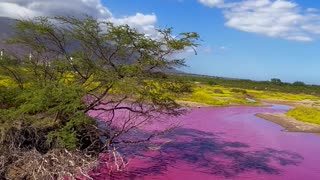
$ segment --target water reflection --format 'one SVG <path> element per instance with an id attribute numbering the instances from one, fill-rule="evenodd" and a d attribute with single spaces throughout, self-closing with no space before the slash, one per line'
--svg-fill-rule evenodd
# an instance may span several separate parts
<path id="1" fill-rule="evenodd" d="M 235 142 L 222 140 L 219 135 L 194 129 L 178 128 L 170 133 L 162 137 L 162 138 L 171 140 L 166 143 L 154 143 L 153 146 L 159 145 L 159 149 L 155 151 L 150 151 L 149 144 L 141 144 L 133 146 L 123 147 L 122 151 L 128 156 L 132 155 L 140 157 L 139 160 L 141 167 L 137 166 L 125 172 L 113 174 L 112 179 L 142 179 L 147 176 L 152 176 L 165 175 L 169 167 L 179 168 L 181 166 L 188 167 L 188 169 L 198 173 L 204 173 L 219 177 L 230 178 L 235 177 L 241 173 L 250 172 L 254 172 L 258 174 L 272 174 L 276 175 L 282 173 L 278 166 L 297 166 L 303 161 L 303 157 L 295 152 L 279 150 L 268 148 L 257 150 L 252 150 L 248 144 L 235 141 Z M 99 177 L 95 177 L 95 179 L 105 179 L 107 175 L 102 173 Z"/>

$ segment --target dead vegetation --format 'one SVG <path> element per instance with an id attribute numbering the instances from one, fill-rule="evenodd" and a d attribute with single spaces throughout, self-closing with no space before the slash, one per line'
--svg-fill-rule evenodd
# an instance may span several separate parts
<path id="1" fill-rule="evenodd" d="M 46 143 L 45 132 L 35 129 L 28 127 L 30 128 L 15 129 L 11 129 L 3 142 L 0 146 L 0 179 L 24 179 L 45 180 L 80 179 L 93 179 L 94 174 L 91 173 L 102 165 L 108 168 L 110 174 L 115 171 L 122 171 L 128 164 L 119 152 L 115 148 L 107 150 L 103 148 L 102 144 L 100 142 L 100 137 L 96 133 L 87 133 L 79 143 L 79 149 L 75 150 L 68 150 L 64 148 L 53 148 L 52 145 Z M 90 130 L 88 127 L 86 130 Z"/>

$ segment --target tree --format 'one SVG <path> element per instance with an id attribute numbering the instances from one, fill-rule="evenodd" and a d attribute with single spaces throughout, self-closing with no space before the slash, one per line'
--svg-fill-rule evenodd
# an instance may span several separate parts
<path id="1" fill-rule="evenodd" d="M 272 78 L 271 81 L 271 83 L 278 85 L 281 85 L 282 83 L 282 81 L 281 80 L 276 78 Z"/>
<path id="2" fill-rule="evenodd" d="M 111 152 L 115 155 L 113 160 L 117 159 L 115 149 L 119 144 L 128 143 L 137 143 L 147 141 L 161 132 L 152 133 L 142 138 L 131 134 L 146 124 L 156 121 L 158 116 L 177 116 L 183 112 L 175 101 L 176 97 L 190 90 L 189 86 L 179 81 L 169 81 L 160 70 L 186 65 L 183 59 L 174 59 L 174 54 L 197 46 L 196 42 L 199 38 L 198 33 L 181 33 L 177 36 L 172 36 L 172 28 L 158 30 L 158 37 L 149 37 L 126 25 L 116 26 L 109 22 L 100 21 L 88 16 L 80 19 L 72 17 L 39 17 L 32 20 L 18 20 L 16 28 L 16 35 L 7 42 L 14 46 L 15 51 L 2 59 L 0 63 L 0 75 L 16 82 L 8 87 L 1 87 L 0 102 L 4 108 L 0 109 L 1 154 L 10 147 L 29 152 L 35 148 L 40 153 L 47 154 L 56 149 L 66 149 L 73 152 L 77 150 L 97 158 L 99 153 L 106 153 Z M 105 118 L 99 121 L 88 115 L 97 112 L 103 113 Z M 124 138 L 125 134 L 130 134 L 130 139 Z"/>
<path id="3" fill-rule="evenodd" d="M 303 82 L 301 81 L 297 81 L 293 83 L 292 84 L 292 85 L 297 86 L 303 86 L 307 85 Z"/>

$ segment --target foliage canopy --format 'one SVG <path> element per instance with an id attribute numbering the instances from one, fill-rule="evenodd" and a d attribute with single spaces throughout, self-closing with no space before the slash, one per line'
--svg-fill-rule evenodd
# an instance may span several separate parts
<path id="1" fill-rule="evenodd" d="M 125 134 L 137 129 L 160 115 L 179 115 L 181 112 L 175 98 L 185 92 L 190 91 L 190 87 L 181 81 L 168 79 L 163 71 L 172 68 L 185 65 L 184 59 L 173 58 L 175 53 L 183 52 L 187 48 L 196 48 L 199 37 L 197 33 L 182 33 L 174 37 L 171 29 L 158 29 L 158 37 L 150 37 L 126 25 L 116 26 L 112 23 L 99 21 L 87 16 L 82 18 L 68 17 L 40 17 L 30 20 L 17 20 L 15 36 L 8 40 L 12 48 L 6 50 L 6 56 L 0 59 L 0 82 L 10 82 L 9 85 L 0 85 L 0 142 L 4 151 L 6 145 L 16 142 L 16 148 L 27 150 L 34 148 L 44 153 L 53 148 L 79 149 L 94 154 L 112 149 L 116 144 L 130 142 L 120 137 Z M 100 111 L 107 116 L 100 122 L 95 120 L 87 114 Z M 26 142 L 25 137 L 31 134 L 35 135 L 31 141 Z M 117 118 L 117 111 L 126 115 L 121 119 Z M 8 138 L 8 132 L 15 130 L 14 137 Z M 137 138 L 129 141 L 132 143 L 146 140 Z M 105 128 L 100 128 L 102 122 Z M 102 142 L 101 137 L 107 138 Z M 28 132 L 26 136 L 22 132 Z"/>

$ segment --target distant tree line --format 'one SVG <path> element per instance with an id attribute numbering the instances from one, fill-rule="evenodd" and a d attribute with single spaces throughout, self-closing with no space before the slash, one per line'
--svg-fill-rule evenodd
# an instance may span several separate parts
<path id="1" fill-rule="evenodd" d="M 275 91 L 289 93 L 294 93 L 296 94 L 301 93 L 320 96 L 320 86 L 318 85 L 308 85 L 303 82 L 299 81 L 298 81 L 291 83 L 282 82 L 281 80 L 277 78 L 273 78 L 269 81 L 255 81 L 251 80 L 231 79 L 215 77 L 201 76 L 200 76 L 184 74 L 180 74 L 178 75 L 171 75 L 170 78 L 188 81 L 189 82 L 199 82 L 210 85 L 219 85 L 227 87 L 238 88 L 258 90 L 271 91 Z"/>

